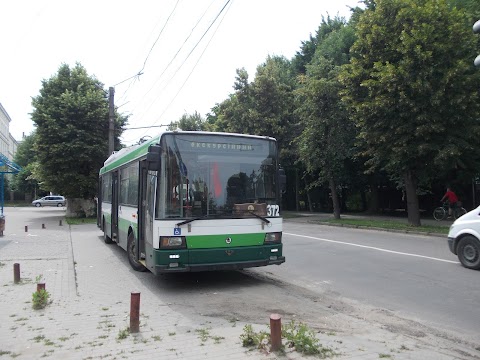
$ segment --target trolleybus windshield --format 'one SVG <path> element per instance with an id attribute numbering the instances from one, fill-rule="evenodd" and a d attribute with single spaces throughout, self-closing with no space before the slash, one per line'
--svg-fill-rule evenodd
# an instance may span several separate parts
<path id="1" fill-rule="evenodd" d="M 156 218 L 180 218 L 189 219 L 193 218 L 244 217 L 251 213 L 262 216 L 278 216 L 273 209 L 278 208 L 276 177 L 276 145 L 273 140 L 247 137 L 230 137 L 226 135 L 165 134 L 160 144 L 162 148 L 161 170 L 158 177 L 157 189 Z"/>

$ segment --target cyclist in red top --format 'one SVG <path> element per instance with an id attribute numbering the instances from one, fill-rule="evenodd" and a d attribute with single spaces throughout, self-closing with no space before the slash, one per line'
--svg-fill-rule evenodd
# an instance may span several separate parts
<path id="1" fill-rule="evenodd" d="M 449 205 L 449 217 L 453 216 L 452 215 L 452 210 L 457 206 L 458 198 L 456 194 L 449 188 L 447 188 L 447 190 L 444 196 L 442 197 L 441 202 L 442 202 L 447 199 L 448 199 Z"/>

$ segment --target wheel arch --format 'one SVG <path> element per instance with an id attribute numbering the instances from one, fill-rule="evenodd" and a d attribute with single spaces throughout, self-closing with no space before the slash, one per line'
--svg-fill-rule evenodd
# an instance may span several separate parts
<path id="1" fill-rule="evenodd" d="M 480 234 L 479 234 L 476 232 L 471 232 L 466 231 L 462 232 L 456 236 L 453 246 L 456 255 L 458 252 L 458 245 L 461 240 L 462 239 L 467 236 L 470 236 L 474 238 L 480 243 Z"/>
<path id="2" fill-rule="evenodd" d="M 132 224 L 130 224 L 128 230 L 127 234 L 127 238 L 131 235 L 129 234 L 133 234 L 135 240 L 137 240 L 137 237 L 136 237 L 134 229 Z"/>

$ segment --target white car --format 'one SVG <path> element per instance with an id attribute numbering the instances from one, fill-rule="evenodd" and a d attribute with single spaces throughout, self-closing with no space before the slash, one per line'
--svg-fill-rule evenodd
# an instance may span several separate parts
<path id="1" fill-rule="evenodd" d="M 454 221 L 449 230 L 448 237 L 448 244 L 451 252 L 457 255 L 459 260 L 464 267 L 477 270 L 480 269 L 480 206 L 475 209 L 467 213 Z"/>
<path id="2" fill-rule="evenodd" d="M 46 206 L 55 206 L 59 207 L 61 206 L 65 206 L 66 201 L 64 197 L 62 196 L 46 196 L 39 199 L 32 201 L 32 205 L 37 207 Z"/>

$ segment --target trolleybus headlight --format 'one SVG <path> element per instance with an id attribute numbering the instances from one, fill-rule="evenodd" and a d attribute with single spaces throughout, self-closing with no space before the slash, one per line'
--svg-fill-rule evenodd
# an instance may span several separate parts
<path id="1" fill-rule="evenodd" d="M 160 239 L 160 248 L 170 248 L 168 249 L 177 248 L 186 248 L 186 244 L 185 237 L 161 236 Z"/>
<path id="2" fill-rule="evenodd" d="M 282 235 L 282 233 L 280 232 L 274 232 L 270 233 L 266 233 L 265 236 L 264 243 L 281 243 Z"/>

